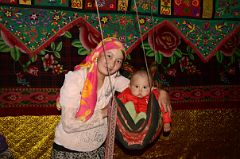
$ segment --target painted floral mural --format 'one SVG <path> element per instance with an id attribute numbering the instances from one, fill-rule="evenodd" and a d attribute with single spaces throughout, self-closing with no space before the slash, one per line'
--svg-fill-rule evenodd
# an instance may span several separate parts
<path id="1" fill-rule="evenodd" d="M 80 23 L 80 24 L 67 31 L 47 47 L 41 50 L 39 54 L 31 56 L 28 55 L 4 34 L 1 34 L 0 43 L 1 53 L 9 53 L 14 63 L 16 83 L 20 86 L 26 86 L 30 87 L 33 85 L 32 80 L 40 80 L 44 76 L 51 76 L 55 79 L 59 78 L 63 79 L 64 75 L 67 71 L 72 70 L 68 65 L 70 61 L 74 65 L 79 63 L 97 44 L 101 39 L 100 33 L 84 23 Z M 143 46 L 140 44 L 136 47 L 137 51 L 133 50 L 129 55 L 123 66 L 123 74 L 129 76 L 138 68 L 137 65 L 145 66 L 143 54 L 147 57 L 149 68 L 150 66 L 151 73 L 156 81 L 156 84 L 167 86 L 185 82 L 180 77 L 199 79 L 206 74 L 204 66 L 208 64 L 204 64 L 199 58 L 194 51 L 176 31 L 173 27 L 165 25 L 160 25 L 148 33 L 148 36 L 144 39 Z M 236 33 L 220 47 L 213 60 L 217 68 L 222 68 L 215 73 L 220 83 L 231 83 L 231 80 L 237 81 L 240 70 L 240 62 L 239 58 L 240 56 L 239 33 Z"/>
<path id="2" fill-rule="evenodd" d="M 153 30 L 153 32 L 149 34 L 148 38 L 148 42 L 151 48 L 154 52 L 162 54 L 165 57 L 171 57 L 173 54 L 174 50 L 176 50 L 178 45 L 180 44 L 180 38 L 178 34 L 170 27 L 166 25 L 165 25 Z"/>

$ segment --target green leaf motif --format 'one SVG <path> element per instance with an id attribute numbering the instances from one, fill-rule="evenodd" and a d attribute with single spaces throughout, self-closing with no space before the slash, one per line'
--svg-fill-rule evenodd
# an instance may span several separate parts
<path id="1" fill-rule="evenodd" d="M 55 43 L 53 41 L 51 44 L 51 49 L 54 50 L 55 50 Z"/>
<path id="2" fill-rule="evenodd" d="M 47 53 L 43 50 L 41 51 L 40 51 L 39 55 L 45 55 Z"/>
<path id="3" fill-rule="evenodd" d="M 59 52 L 57 51 L 55 51 L 53 52 L 55 57 L 60 58 L 61 58 L 61 56 Z"/>
<path id="4" fill-rule="evenodd" d="M 75 40 L 72 42 L 72 46 L 79 48 L 83 48 L 83 47 L 80 41 L 79 40 Z"/>
<path id="5" fill-rule="evenodd" d="M 70 39 L 71 37 L 72 39 L 72 34 L 68 31 L 67 30 L 64 34 L 65 37 Z"/>
<path id="6" fill-rule="evenodd" d="M 59 43 L 56 48 L 56 52 L 57 50 L 58 52 L 62 50 L 62 42 L 59 42 Z"/>
<path id="7" fill-rule="evenodd" d="M 176 61 L 176 57 L 174 55 L 170 57 L 170 63 L 173 65 Z"/>
<path id="8" fill-rule="evenodd" d="M 235 56 L 231 56 L 230 58 L 230 62 L 231 64 L 235 63 Z"/>
<path id="9" fill-rule="evenodd" d="M 158 52 L 158 53 L 155 54 L 155 60 L 157 64 L 161 64 L 162 62 L 163 55 L 162 54 Z"/>
<path id="10" fill-rule="evenodd" d="M 31 61 L 30 59 L 26 64 L 22 65 L 24 73 L 25 72 L 29 71 L 28 70 L 28 68 L 32 62 Z"/>
<path id="11" fill-rule="evenodd" d="M 182 67 L 180 67 L 181 72 L 184 72 L 185 69 Z"/>
<path id="12" fill-rule="evenodd" d="M 4 44 L 2 45 L 0 45 L 0 52 L 6 52 L 4 53 L 9 52 L 10 52 L 11 48 L 8 46 Z"/>
<path id="13" fill-rule="evenodd" d="M 189 46 L 187 46 L 186 51 L 187 49 L 187 53 L 192 54 L 194 53 L 194 50 Z"/>
<path id="14" fill-rule="evenodd" d="M 37 55 L 33 55 L 30 60 L 32 61 L 30 62 L 35 62 L 37 59 Z"/>
<path id="15" fill-rule="evenodd" d="M 87 50 L 83 49 L 78 49 L 78 55 L 87 55 L 89 52 Z"/>
<path id="16" fill-rule="evenodd" d="M 143 47 L 148 50 L 151 49 L 150 45 L 147 43 L 143 43 L 145 44 L 141 45 L 142 49 Z"/>
<path id="17" fill-rule="evenodd" d="M 131 60 L 131 55 L 129 53 L 126 57 L 127 60 Z"/>
<path id="18" fill-rule="evenodd" d="M 21 52 L 19 51 L 20 50 L 15 47 L 13 47 L 12 49 L 11 47 L 10 54 L 14 61 L 18 61 L 21 55 Z"/>
<path id="19" fill-rule="evenodd" d="M 182 53 L 181 50 L 177 49 L 173 52 L 177 57 L 181 58 L 182 57 Z"/>
<path id="20" fill-rule="evenodd" d="M 216 56 L 217 61 L 220 63 L 222 63 L 223 58 L 223 54 L 219 51 L 218 51 L 215 56 Z"/>
<path id="21" fill-rule="evenodd" d="M 0 45 L 6 45 L 5 41 L 0 37 Z"/>
<path id="22" fill-rule="evenodd" d="M 78 52 L 82 52 L 86 50 L 85 48 L 78 48 Z"/>
<path id="23" fill-rule="evenodd" d="M 194 60 L 195 59 L 193 54 L 189 54 L 189 57 L 193 62 Z"/>
<path id="24" fill-rule="evenodd" d="M 44 67 L 44 71 L 47 72 L 49 68 L 48 67 Z"/>
<path id="25" fill-rule="evenodd" d="M 150 57 L 154 57 L 155 56 L 155 52 L 154 54 L 153 50 L 149 50 L 146 52 L 146 56 Z"/>

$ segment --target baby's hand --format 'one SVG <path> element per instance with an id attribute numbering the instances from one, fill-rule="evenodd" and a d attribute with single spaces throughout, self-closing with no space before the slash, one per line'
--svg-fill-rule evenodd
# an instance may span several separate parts
<path id="1" fill-rule="evenodd" d="M 164 132 L 168 132 L 171 131 L 171 127 L 170 123 L 165 123 L 163 126 Z"/>

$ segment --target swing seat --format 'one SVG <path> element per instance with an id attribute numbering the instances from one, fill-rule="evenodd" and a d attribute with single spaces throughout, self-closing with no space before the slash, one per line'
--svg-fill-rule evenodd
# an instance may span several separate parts
<path id="1" fill-rule="evenodd" d="M 147 108 L 147 112 L 143 114 L 137 114 L 136 118 L 133 118 L 133 115 L 128 111 L 132 107 L 128 105 L 124 105 L 118 98 L 115 98 L 117 105 L 117 109 L 116 130 L 116 140 L 120 142 L 126 149 L 133 150 L 138 150 L 143 149 L 154 141 L 160 133 L 162 126 L 161 112 L 160 109 L 158 102 L 154 94 L 151 94 L 149 100 Z M 125 103 L 128 104 L 130 103 Z"/>

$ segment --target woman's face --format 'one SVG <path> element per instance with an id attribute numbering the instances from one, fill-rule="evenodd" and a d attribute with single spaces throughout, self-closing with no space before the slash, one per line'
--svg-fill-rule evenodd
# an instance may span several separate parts
<path id="1" fill-rule="evenodd" d="M 104 52 L 103 54 L 102 52 L 98 59 L 97 68 L 98 66 L 98 71 L 100 74 L 105 76 L 114 74 L 115 73 L 121 68 L 123 61 L 124 57 L 122 51 L 118 49 L 110 49 L 112 50 L 107 50 L 104 56 Z M 106 54 L 106 58 L 105 56 Z"/>

